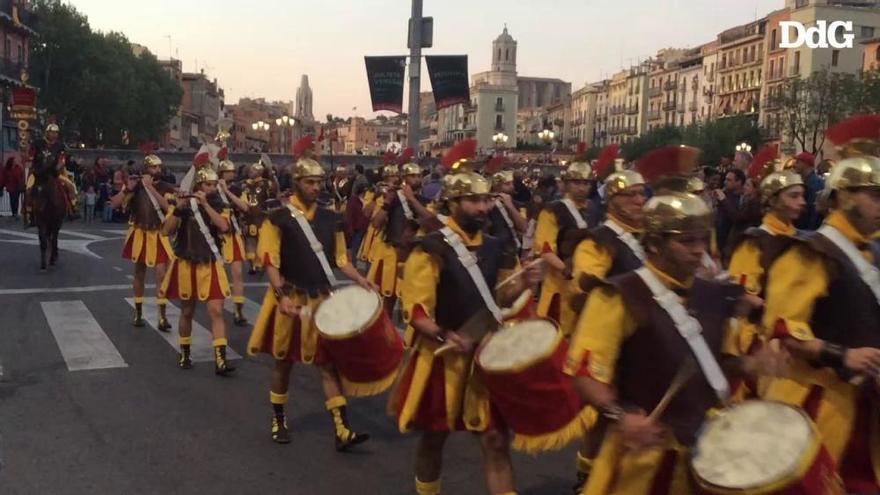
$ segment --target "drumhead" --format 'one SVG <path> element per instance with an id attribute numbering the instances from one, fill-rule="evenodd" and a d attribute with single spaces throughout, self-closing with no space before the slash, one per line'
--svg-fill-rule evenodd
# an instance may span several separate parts
<path id="1" fill-rule="evenodd" d="M 356 285 L 350 285 L 332 292 L 330 296 L 320 304 L 316 310 L 314 321 L 319 332 L 329 337 L 342 337 L 362 330 L 372 322 L 381 307 L 381 300 L 376 293 Z"/>
<path id="2" fill-rule="evenodd" d="M 541 359 L 550 355 L 556 348 L 559 342 L 560 336 L 556 327 L 551 321 L 543 319 L 528 319 L 504 326 L 488 339 L 480 351 L 478 362 L 485 371 L 494 371 L 498 372 L 515 371 L 528 366 Z"/>
<path id="3" fill-rule="evenodd" d="M 692 462 L 693 470 L 702 481 L 721 488 L 740 490 L 759 488 L 789 477 L 797 472 L 810 449 L 815 445 L 814 431 L 808 417 L 800 409 L 778 402 L 755 400 L 741 403 L 725 411 L 705 424 L 698 440 Z"/>

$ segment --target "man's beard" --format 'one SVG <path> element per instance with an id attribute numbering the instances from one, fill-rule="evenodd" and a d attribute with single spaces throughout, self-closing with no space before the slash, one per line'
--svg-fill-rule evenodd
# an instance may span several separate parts
<path id="1" fill-rule="evenodd" d="M 481 231 L 485 226 L 487 222 L 487 217 L 484 215 L 470 215 L 462 213 L 456 220 L 460 227 L 469 234 L 473 235 Z"/>

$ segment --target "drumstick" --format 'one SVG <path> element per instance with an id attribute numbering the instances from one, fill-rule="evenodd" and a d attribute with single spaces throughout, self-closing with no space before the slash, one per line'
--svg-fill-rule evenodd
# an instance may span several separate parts
<path id="1" fill-rule="evenodd" d="M 526 271 L 530 268 L 534 266 L 538 266 L 543 263 L 543 258 L 539 258 L 527 263 L 518 270 L 497 284 L 496 283 L 495 290 L 511 282 L 520 276 Z"/>
<path id="2" fill-rule="evenodd" d="M 687 383 L 696 371 L 695 363 L 692 358 L 687 358 L 680 366 L 670 385 L 662 398 L 651 412 L 649 418 L 655 420 L 659 418 L 665 411 L 677 394 Z"/>

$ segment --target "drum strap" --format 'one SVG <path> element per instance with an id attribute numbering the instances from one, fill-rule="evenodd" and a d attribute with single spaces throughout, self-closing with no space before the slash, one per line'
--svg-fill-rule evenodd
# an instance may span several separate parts
<path id="1" fill-rule="evenodd" d="M 759 227 L 760 230 L 762 230 L 771 235 L 776 235 L 770 228 L 767 224 L 762 223 Z"/>
<path id="2" fill-rule="evenodd" d="M 575 220 L 577 228 L 580 229 L 584 229 L 588 227 L 587 223 L 574 203 L 570 198 L 565 198 L 560 201 L 565 205 L 569 212 Z"/>
<path id="3" fill-rule="evenodd" d="M 670 290 L 646 267 L 641 267 L 634 272 L 641 278 L 653 295 L 656 302 L 672 320 L 680 335 L 684 338 L 694 355 L 706 379 L 721 401 L 724 402 L 729 398 L 730 390 L 728 382 L 719 364 L 702 335 L 702 328 L 700 324 L 687 310 L 681 303 L 677 294 Z"/>
<path id="4" fill-rule="evenodd" d="M 231 203 L 226 194 L 222 189 L 218 189 L 219 195 L 222 200 L 224 204 L 232 209 L 230 216 L 231 222 L 235 233 L 240 234 L 242 233 L 241 229 L 236 217 L 234 209 L 231 204 Z"/>
<path id="5" fill-rule="evenodd" d="M 311 226 L 303 212 L 298 209 L 288 202 L 287 207 L 290 211 L 293 218 L 295 219 L 310 245 L 318 260 L 324 272 L 329 284 L 334 287 L 339 284 L 333 273 L 326 255 L 323 244 L 317 239 Z"/>
<path id="6" fill-rule="evenodd" d="M 190 206 L 193 212 L 193 217 L 197 224 L 215 259 L 216 260 L 220 260 L 221 256 L 217 245 L 203 217 L 199 208 L 197 200 L 194 198 L 190 198 Z"/>
<path id="7" fill-rule="evenodd" d="M 477 263 L 477 259 L 467 248 L 459 235 L 447 226 L 439 230 L 444 236 L 448 244 L 452 247 L 458 258 L 470 276 L 482 298 L 486 307 L 498 322 L 502 322 L 502 313 L 500 308 L 499 308 Z"/>
<path id="8" fill-rule="evenodd" d="M 399 200 L 403 210 L 403 212 L 407 220 L 414 220 L 414 215 L 410 206 L 404 194 L 400 189 L 396 193 Z"/>
<path id="9" fill-rule="evenodd" d="M 857 270 L 861 279 L 870 289 L 880 304 L 880 270 L 868 262 L 861 254 L 855 245 L 838 230 L 831 226 L 826 224 L 819 228 L 817 233 L 825 237 L 844 253 Z"/>
<path id="10" fill-rule="evenodd" d="M 505 206 L 500 199 L 495 199 L 495 206 L 498 210 L 505 222 L 513 237 L 517 250 L 521 249 L 521 243 L 518 234 L 508 213 Z"/>
<path id="11" fill-rule="evenodd" d="M 645 261 L 645 253 L 641 245 L 635 237 L 610 218 L 603 223 L 615 233 L 620 241 L 627 245 L 636 257 L 643 262 Z"/>
<path id="12" fill-rule="evenodd" d="M 152 206 L 156 212 L 160 220 L 163 224 L 165 220 L 165 215 L 158 203 L 157 199 L 147 187 L 143 187 L 144 191 L 149 199 Z"/>

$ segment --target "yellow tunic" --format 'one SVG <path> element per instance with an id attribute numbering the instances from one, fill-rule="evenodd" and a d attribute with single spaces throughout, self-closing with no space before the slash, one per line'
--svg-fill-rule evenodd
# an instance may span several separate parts
<path id="1" fill-rule="evenodd" d="M 235 250 L 237 249 L 241 257 L 241 262 L 246 256 L 246 251 L 243 233 L 236 232 L 232 219 L 235 214 L 231 209 L 225 209 L 222 215 L 229 223 L 229 230 L 223 236 L 222 252 L 225 263 L 229 264 L 235 262 Z"/>
<path id="2" fill-rule="evenodd" d="M 804 245 L 796 245 L 784 254 L 772 265 L 769 273 L 764 321 L 766 337 L 784 337 L 807 341 L 815 339 L 810 322 L 817 300 L 827 295 L 831 274 L 823 256 Z M 772 379 L 764 398 L 801 406 L 815 384 L 824 389 L 815 420 L 826 447 L 835 461 L 839 462 L 853 431 L 858 394 L 856 386 L 840 379 L 837 374 L 827 368 L 814 368 L 802 360 L 795 360 L 792 371 L 793 379 Z M 846 237 L 857 244 L 870 240 L 858 232 L 841 212 L 833 211 L 827 218 L 825 223 L 836 228 Z M 875 473 L 880 473 L 880 456 L 876 451 L 880 445 L 877 437 L 872 437 L 872 461 Z M 864 257 L 873 262 L 870 252 L 862 251 Z M 866 435 L 870 432 L 857 432 Z"/>
<path id="3" fill-rule="evenodd" d="M 369 261 L 369 253 L 377 230 L 370 223 L 368 227 L 363 240 L 359 248 L 357 255 L 357 259 L 364 261 Z M 373 191 L 367 191 L 364 196 L 363 204 L 365 208 L 374 202 L 379 200 Z M 372 213 L 374 215 L 376 211 L 375 207 Z M 372 219 L 372 214 L 371 216 L 370 220 Z"/>
<path id="4" fill-rule="evenodd" d="M 577 316 L 570 306 L 570 297 L 575 294 L 575 280 L 566 280 L 561 272 L 553 269 L 547 269 L 544 277 L 538 302 L 537 313 L 543 317 L 558 318 L 561 332 L 568 337 L 572 332 Z M 549 252 L 558 253 L 557 242 L 559 227 L 556 216 L 552 211 L 545 209 L 539 213 L 535 234 L 534 253 L 538 255 Z"/>
<path id="5" fill-rule="evenodd" d="M 601 286 L 592 291 L 588 297 L 585 309 L 577 323 L 564 371 L 571 376 L 586 376 L 612 386 L 620 350 L 625 342 L 636 330 L 637 324 L 628 311 L 621 295 L 611 287 Z M 687 449 L 681 445 L 670 435 L 665 445 L 658 449 L 634 452 L 624 450 L 619 436 L 613 429 L 605 438 L 583 492 L 584 495 L 630 495 L 651 493 L 654 479 L 666 451 L 673 451 L 677 453 L 673 469 L 669 494 L 686 495 L 694 492 L 689 478 L 687 460 Z M 685 288 L 685 285 L 662 272 L 649 263 L 645 264 L 668 288 Z M 728 332 L 725 344 L 725 353 L 731 348 L 731 337 Z"/>
<path id="6" fill-rule="evenodd" d="M 155 229 L 149 230 L 134 224 L 133 220 L 129 220 L 129 226 L 124 243 L 124 254 L 135 263 L 142 259 L 149 268 L 157 265 L 157 255 L 161 246 L 167 255 L 170 263 L 174 258 L 173 250 L 168 236 L 163 234 L 161 226 Z M 166 218 L 172 214 L 176 200 L 174 193 L 168 193 L 163 196 L 169 202 L 170 208 L 165 214 Z M 124 210 L 128 208 L 128 202 L 132 199 L 130 194 L 123 206 Z"/>
<path id="7" fill-rule="evenodd" d="M 598 244 L 595 240 L 588 238 L 578 244 L 573 257 L 573 267 L 572 271 L 576 283 L 580 279 L 580 275 L 586 274 L 600 280 L 604 279 L 611 268 L 613 264 L 614 260 L 611 253 L 604 247 Z M 642 232 L 630 226 L 609 213 L 607 218 L 613 221 L 627 232 L 637 236 Z M 580 291 L 579 287 L 575 282 L 574 289 Z"/>
<path id="8" fill-rule="evenodd" d="M 439 344 L 417 335 L 414 344 L 412 359 L 416 361 L 410 364 L 414 371 L 407 393 L 401 399 L 398 424 L 402 433 L 411 430 L 415 419 L 419 414 L 419 407 L 423 396 L 431 385 L 431 372 L 437 359 L 443 362 L 443 384 L 445 395 L 445 416 L 449 430 L 453 432 L 461 419 L 469 430 L 482 431 L 489 425 L 490 415 L 487 391 L 480 384 L 470 380 L 473 355 L 451 352 L 435 358 L 434 353 Z M 402 306 L 407 319 L 411 317 L 415 307 L 419 306 L 426 316 L 434 318 L 441 266 L 440 260 L 416 247 L 406 260 L 402 294 Z M 461 237 L 467 247 L 481 246 L 483 240 L 481 232 L 472 237 L 462 230 L 454 220 L 450 218 L 447 225 Z M 500 270 L 499 279 L 508 275 L 510 271 Z"/>
<path id="9" fill-rule="evenodd" d="M 269 322 L 273 322 L 273 338 L 271 353 L 275 359 L 286 359 L 293 350 L 289 348 L 293 340 L 295 319 L 281 313 L 278 309 L 278 302 L 270 286 L 265 294 L 262 306 L 248 343 L 248 352 L 253 355 L 260 351 L 268 328 Z M 277 268 L 281 267 L 281 233 L 278 227 L 266 219 L 261 226 L 257 250 L 259 258 L 265 263 Z M 297 349 L 302 362 L 313 363 L 317 352 L 318 334 L 311 317 L 299 321 L 301 349 Z M 337 267 L 345 267 L 349 262 L 344 232 L 338 231 L 335 237 L 335 260 Z M 305 294 L 293 292 L 288 294 L 296 306 L 308 306 L 313 311 L 326 296 L 310 297 Z M 295 195 L 290 197 L 290 203 L 304 213 L 307 219 L 313 220 L 318 207 L 316 203 L 307 209 Z M 304 263 L 317 263 L 317 260 L 303 260 Z"/>

